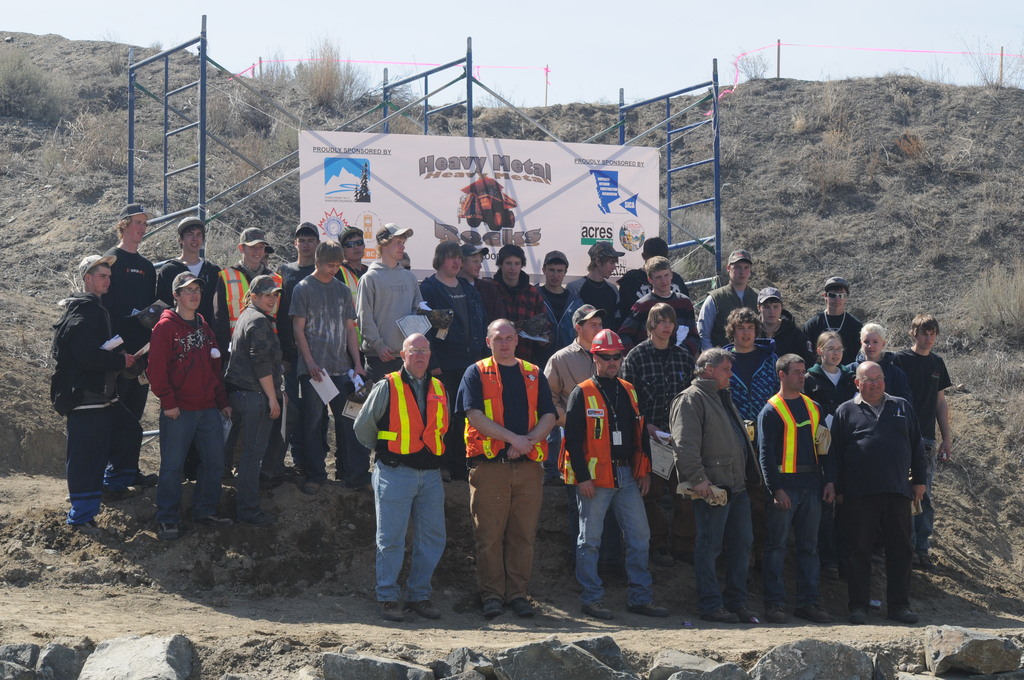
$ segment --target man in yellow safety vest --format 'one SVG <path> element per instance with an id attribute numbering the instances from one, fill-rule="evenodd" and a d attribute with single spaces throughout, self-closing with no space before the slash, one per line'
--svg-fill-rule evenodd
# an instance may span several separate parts
<path id="1" fill-rule="evenodd" d="M 781 387 L 779 392 L 770 398 L 758 415 L 758 438 L 760 461 L 768 492 L 766 515 L 767 533 L 763 567 L 765 618 L 768 623 L 783 623 L 787 621 L 783 572 L 789 527 L 793 525 L 797 563 L 796 585 L 797 589 L 795 616 L 817 623 L 831 623 L 832 617 L 819 603 L 819 563 L 817 543 L 822 501 L 833 503 L 835 492 L 833 483 L 825 483 L 823 466 L 829 462 L 828 456 L 818 457 L 815 448 L 815 436 L 821 417 L 818 405 L 802 393 L 805 380 L 805 362 L 800 355 L 789 353 L 776 360 L 776 369 Z"/>

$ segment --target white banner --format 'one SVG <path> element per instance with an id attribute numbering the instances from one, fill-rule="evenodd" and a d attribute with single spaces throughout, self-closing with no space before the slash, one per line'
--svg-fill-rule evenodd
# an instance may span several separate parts
<path id="1" fill-rule="evenodd" d="M 493 276 L 497 249 L 511 242 L 524 248 L 527 258 L 523 271 L 538 281 L 545 253 L 556 249 L 567 254 L 570 275 L 584 276 L 589 259 L 586 251 L 597 241 L 611 241 L 624 254 L 614 276 L 642 265 L 640 250 L 645 239 L 659 234 L 659 157 L 655 148 L 456 137 L 304 131 L 299 135 L 301 220 L 320 226 L 321 238 L 336 238 L 348 225 L 363 229 L 367 260 L 377 259 L 375 232 L 387 222 L 414 229 L 406 248 L 416 272 L 429 275 L 435 246 L 443 240 L 486 245 L 490 251 L 484 261 L 484 273 Z"/>

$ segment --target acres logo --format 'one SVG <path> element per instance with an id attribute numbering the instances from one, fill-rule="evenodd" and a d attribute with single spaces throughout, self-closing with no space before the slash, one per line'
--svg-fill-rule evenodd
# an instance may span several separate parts
<path id="1" fill-rule="evenodd" d="M 581 223 L 580 234 L 580 244 L 589 246 L 594 244 L 599 241 L 610 241 L 614 239 L 614 228 L 610 223 L 594 222 L 585 222 Z"/>

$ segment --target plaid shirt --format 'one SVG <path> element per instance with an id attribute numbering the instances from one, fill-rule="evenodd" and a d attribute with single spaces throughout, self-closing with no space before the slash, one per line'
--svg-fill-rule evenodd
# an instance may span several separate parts
<path id="1" fill-rule="evenodd" d="M 506 286 L 499 273 L 491 280 L 481 280 L 477 282 L 486 313 L 486 320 L 488 324 L 498 318 L 504 318 L 514 322 L 522 321 L 539 316 L 546 320 L 546 309 L 543 296 L 538 287 L 529 283 L 529 278 L 525 273 L 520 273 L 519 283 L 514 287 Z M 516 350 L 516 357 L 524 360 L 533 362 L 541 356 L 540 346 L 538 342 L 520 337 Z M 550 338 L 551 330 L 548 326 L 546 333 Z"/>
<path id="2" fill-rule="evenodd" d="M 637 391 L 640 410 L 646 421 L 664 431 L 669 431 L 669 413 L 672 402 L 676 395 L 690 385 L 694 370 L 694 360 L 686 349 L 670 344 L 667 350 L 657 350 L 649 338 L 633 348 L 627 355 L 622 366 L 621 377 L 634 385 Z"/>
<path id="3" fill-rule="evenodd" d="M 619 334 L 627 349 L 638 345 L 648 337 L 646 325 L 651 308 L 658 303 L 665 303 L 672 307 L 677 316 L 677 323 L 681 326 L 685 326 L 688 330 L 687 334 L 683 341 L 684 348 L 688 349 L 693 359 L 700 354 L 700 337 L 697 330 L 695 313 L 693 304 L 690 298 L 682 294 L 672 293 L 668 298 L 661 298 L 649 293 L 640 298 L 632 307 L 630 315 L 624 320 L 620 328 Z"/>

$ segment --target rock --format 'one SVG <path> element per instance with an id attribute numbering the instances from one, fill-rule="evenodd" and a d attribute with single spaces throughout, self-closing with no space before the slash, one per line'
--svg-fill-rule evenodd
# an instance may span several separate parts
<path id="1" fill-rule="evenodd" d="M 733 663 L 720 663 L 710 670 L 702 672 L 694 670 L 682 670 L 670 676 L 668 680 L 690 680 L 694 678 L 699 678 L 702 680 L 749 680 L 749 676 L 743 668 Z"/>
<path id="2" fill-rule="evenodd" d="M 38 645 L 27 643 L 23 644 L 10 644 L 0 645 L 0 661 L 5 661 L 13 663 L 29 669 L 35 669 L 39 653 L 39 649 Z"/>
<path id="3" fill-rule="evenodd" d="M 925 658 L 928 669 L 937 675 L 952 670 L 960 670 L 977 674 L 990 674 L 1019 669 L 1021 664 L 1021 651 L 1008 639 L 958 626 L 927 626 L 925 633 Z"/>
<path id="4" fill-rule="evenodd" d="M 469 648 L 463 647 L 454 650 L 434 669 L 438 677 L 447 677 L 456 676 L 470 672 L 475 672 L 491 680 L 495 678 L 494 662 L 486 656 Z"/>
<path id="5" fill-rule="evenodd" d="M 611 669 L 622 672 L 632 672 L 631 668 L 623 657 L 621 650 L 613 638 L 609 636 L 596 636 L 574 641 L 574 644 L 590 653 Z"/>
<path id="6" fill-rule="evenodd" d="M 649 680 L 667 680 L 671 678 L 675 680 L 688 680 L 695 678 L 702 677 L 705 672 L 710 671 L 717 667 L 719 663 L 705 658 L 673 650 L 663 650 L 656 655 L 648 675 Z"/>
<path id="7" fill-rule="evenodd" d="M 74 680 L 78 678 L 88 655 L 61 644 L 48 644 L 40 651 L 36 667 L 40 675 L 48 680 Z"/>
<path id="8" fill-rule="evenodd" d="M 1024 680 L 1024 669 L 996 674 L 974 675 L 969 676 L 969 680 Z"/>
<path id="9" fill-rule="evenodd" d="M 896 680 L 934 680 L 935 676 L 931 675 L 919 674 L 900 671 L 896 673 Z"/>
<path id="10" fill-rule="evenodd" d="M 867 680 L 873 677 L 874 667 L 870 658 L 866 653 L 844 644 L 814 640 L 803 640 L 777 646 L 762 657 L 750 671 L 750 677 L 754 680 L 813 680 L 824 676 L 827 672 L 827 677 Z"/>
<path id="11" fill-rule="evenodd" d="M 882 654 L 874 653 L 870 655 L 873 667 L 873 673 L 872 680 L 895 680 L 895 675 L 896 669 L 895 665 L 889 658 Z"/>
<path id="12" fill-rule="evenodd" d="M 7 660 L 0 660 L 0 680 L 35 680 L 36 676 L 35 672 L 27 667 L 21 665 Z"/>
<path id="13" fill-rule="evenodd" d="M 446 676 L 445 680 L 488 680 L 488 677 L 474 670 L 470 670 L 454 675 Z"/>
<path id="14" fill-rule="evenodd" d="M 191 642 L 181 634 L 172 637 L 130 636 L 101 642 L 87 660 L 78 680 L 186 680 L 192 674 L 194 649 Z"/>
<path id="15" fill-rule="evenodd" d="M 570 643 L 566 644 L 553 637 L 543 641 L 509 649 L 498 654 L 496 660 L 496 676 L 498 680 L 519 680 L 525 678 L 532 680 L 564 680 L 568 678 L 587 678 L 587 680 L 636 680 L 634 675 L 613 670 L 582 648 Z"/>
<path id="16" fill-rule="evenodd" d="M 348 680 L 355 677 L 361 680 L 435 680 L 435 673 L 428 667 L 396 660 L 371 656 L 328 653 L 323 655 L 323 680 Z"/>

